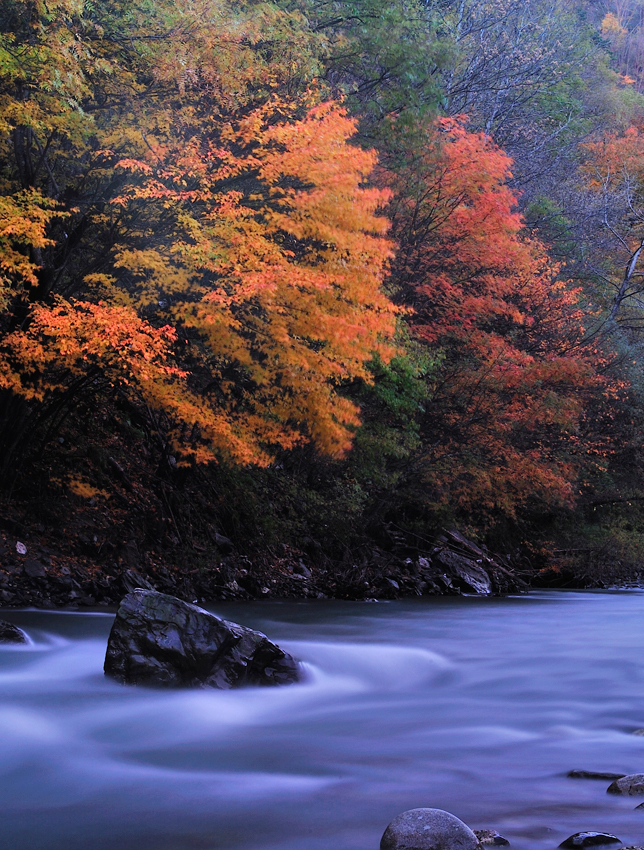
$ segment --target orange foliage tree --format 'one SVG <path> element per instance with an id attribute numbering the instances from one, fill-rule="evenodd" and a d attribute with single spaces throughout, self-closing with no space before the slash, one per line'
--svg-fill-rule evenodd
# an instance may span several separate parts
<path id="1" fill-rule="evenodd" d="M 334 456 L 349 448 L 351 431 L 359 422 L 357 407 L 336 392 L 337 386 L 350 379 L 369 377 L 365 364 L 376 352 L 387 358 L 395 309 L 380 290 L 384 267 L 391 253 L 386 220 L 375 213 L 388 199 L 387 192 L 362 186 L 375 164 L 375 155 L 347 144 L 356 126 L 337 105 L 326 103 L 313 107 L 298 121 L 275 120 L 275 116 L 298 108 L 275 100 L 239 120 L 179 145 L 151 145 L 144 160 L 121 160 L 117 165 L 138 177 L 114 202 L 128 209 L 143 206 L 148 225 L 142 245 L 118 252 L 115 264 L 133 279 L 146 300 L 151 299 L 185 332 L 200 362 L 200 399 L 209 401 L 213 414 L 199 425 L 209 444 L 243 462 L 268 460 L 262 446 L 293 446 L 307 430 L 319 448 Z M 168 243 L 152 236 L 159 215 L 167 218 L 175 239 Z"/>
<path id="2" fill-rule="evenodd" d="M 394 181 L 399 199 L 393 207 L 394 233 L 401 245 L 394 273 L 404 300 L 413 309 L 412 324 L 416 337 L 442 353 L 442 363 L 425 416 L 422 475 L 434 507 L 447 505 L 489 516 L 514 516 L 518 508 L 536 499 L 549 504 L 570 502 L 579 463 L 587 448 L 583 432 L 584 403 L 588 393 L 599 390 L 600 354 L 585 342 L 587 314 L 578 291 L 561 279 L 561 269 L 549 261 L 546 249 L 538 240 L 524 238 L 515 195 L 507 185 L 512 161 L 484 134 L 468 132 L 464 118 L 440 120 L 428 129 L 426 148 Z"/>
<path id="3" fill-rule="evenodd" d="M 395 311 L 379 288 L 391 253 L 386 220 L 377 213 L 389 195 L 366 185 L 376 156 L 351 144 L 356 123 L 310 83 L 317 66 L 298 15 L 261 6 L 239 11 L 222 0 L 191 0 L 183 5 L 135 3 L 111 8 L 60 0 L 53 3 L 11 2 L 0 33 L 0 144 L 3 162 L 0 207 L 0 389 L 4 397 L 0 441 L 8 458 L 27 412 L 39 418 L 97 386 L 118 389 L 147 409 L 166 416 L 163 438 L 184 457 L 202 461 L 223 455 L 242 463 L 268 463 L 273 448 L 311 439 L 321 451 L 338 455 L 348 447 L 359 409 L 337 391 L 343 381 L 369 377 L 364 364 L 377 352 L 387 358 Z"/>

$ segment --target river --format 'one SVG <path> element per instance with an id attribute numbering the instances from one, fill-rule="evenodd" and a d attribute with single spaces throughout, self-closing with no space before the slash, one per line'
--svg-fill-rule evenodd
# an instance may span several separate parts
<path id="1" fill-rule="evenodd" d="M 644 725 L 644 592 L 552 592 L 505 599 L 443 598 L 383 603 L 279 602 L 215 605 L 214 612 L 261 630 L 307 663 L 307 682 L 279 689 L 163 692 L 120 686 L 103 677 L 102 662 L 113 615 L 97 612 L 5 611 L 0 615 L 26 629 L 34 643 L 26 648 L 0 646 L 0 847 L 7 850 L 377 850 L 383 829 L 395 815 L 412 807 L 446 808 L 474 828 L 496 828 L 519 850 L 555 849 L 564 838 L 579 830 L 611 831 L 627 844 L 644 843 L 644 809 L 634 809 L 641 799 L 606 795 L 607 782 L 569 779 L 564 774 L 573 768 L 627 773 L 644 772 L 644 737 L 631 734 Z"/>

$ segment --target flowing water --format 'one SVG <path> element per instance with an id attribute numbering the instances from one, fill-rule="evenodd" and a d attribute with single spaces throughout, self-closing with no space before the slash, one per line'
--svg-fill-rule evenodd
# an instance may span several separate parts
<path id="1" fill-rule="evenodd" d="M 279 689 L 165 692 L 119 686 L 103 677 L 102 665 L 112 614 L 6 611 L 1 615 L 25 628 L 34 642 L 26 648 L 0 646 L 0 848 L 17 850 L 377 850 L 384 827 L 397 813 L 419 806 L 446 808 L 475 828 L 496 828 L 519 850 L 552 850 L 571 833 L 583 830 L 612 831 L 627 844 L 644 844 L 644 809 L 635 810 L 640 799 L 606 795 L 607 782 L 569 779 L 564 774 L 574 768 L 630 773 L 644 771 L 644 737 L 631 734 L 644 725 L 644 592 L 546 592 L 510 599 L 457 598 L 371 604 L 328 602 L 218 605 L 215 612 L 261 630 L 306 662 L 307 682 Z"/>

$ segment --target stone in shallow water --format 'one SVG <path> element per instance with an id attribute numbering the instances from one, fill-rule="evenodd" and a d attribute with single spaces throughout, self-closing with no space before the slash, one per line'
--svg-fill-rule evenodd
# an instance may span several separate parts
<path id="1" fill-rule="evenodd" d="M 298 661 L 271 642 L 262 633 L 222 619 L 196 606 L 152 590 L 136 589 L 122 600 L 109 637 L 104 668 L 106 674 L 125 684 L 136 684 L 160 687 L 194 687 L 226 689 L 249 685 L 274 685 L 294 683 L 301 678 Z"/>
<path id="2" fill-rule="evenodd" d="M 488 845 L 505 846 L 510 844 L 510 842 L 494 830 L 482 829 L 484 830 L 473 830 L 474 833 L 481 845 Z"/>
<path id="3" fill-rule="evenodd" d="M 21 629 L 13 624 L 3 620 L 0 620 L 0 644 L 12 643 L 15 644 L 26 644 L 30 642 L 25 632 Z"/>
<path id="4" fill-rule="evenodd" d="M 476 835 L 467 825 L 455 816 L 443 810 L 430 808 L 417 808 L 402 813 L 392 820 L 383 834 L 380 845 L 380 850 L 476 850 L 480 846 Z"/>
<path id="5" fill-rule="evenodd" d="M 625 776 L 612 782 L 607 791 L 608 793 L 626 795 L 644 795 L 644 773 L 640 773 Z"/>
<path id="6" fill-rule="evenodd" d="M 580 832 L 571 836 L 561 843 L 559 846 L 563 848 L 581 848 L 614 843 L 621 843 L 620 839 L 613 835 L 607 833 L 595 832 Z"/>

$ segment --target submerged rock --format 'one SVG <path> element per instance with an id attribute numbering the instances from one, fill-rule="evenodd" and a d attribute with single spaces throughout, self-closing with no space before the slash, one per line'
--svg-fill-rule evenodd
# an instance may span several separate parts
<path id="1" fill-rule="evenodd" d="M 402 813 L 392 820 L 383 834 L 380 845 L 380 850 L 478 850 L 479 842 L 473 831 L 463 822 L 455 816 L 443 810 L 430 808 L 417 808 Z"/>
<path id="2" fill-rule="evenodd" d="M 226 689 L 248 685 L 276 685 L 293 683 L 301 679 L 298 661 L 271 642 L 262 633 L 222 619 L 194 605 L 152 590 L 136 589 L 122 600 L 109 637 L 104 668 L 106 674 L 123 683 L 163 687 L 208 687 Z"/>
<path id="3" fill-rule="evenodd" d="M 607 793 L 626 795 L 644 795 L 644 773 L 628 775 L 614 781 L 607 789 Z"/>
<path id="4" fill-rule="evenodd" d="M 558 847 L 567 848 L 582 848 L 600 845 L 604 845 L 614 843 L 621 843 L 621 840 L 615 836 L 607 833 L 595 832 L 580 832 L 571 836 L 561 843 Z"/>
<path id="5" fill-rule="evenodd" d="M 13 624 L 3 620 L 0 620 L 0 644 L 12 643 L 15 644 L 25 644 L 29 643 L 29 639 L 24 631 Z"/>
<path id="6" fill-rule="evenodd" d="M 625 774 L 618 773 L 580 770 L 571 770 L 565 775 L 570 778 L 577 778 L 599 780 L 616 780 L 624 778 Z"/>

